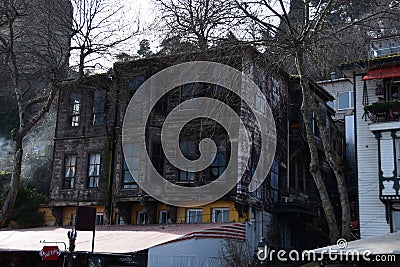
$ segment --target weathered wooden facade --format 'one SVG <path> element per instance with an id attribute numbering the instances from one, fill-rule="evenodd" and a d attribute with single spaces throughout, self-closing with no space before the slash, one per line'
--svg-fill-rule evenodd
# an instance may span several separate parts
<path id="1" fill-rule="evenodd" d="M 189 219 L 187 211 L 159 203 L 149 196 L 138 186 L 124 163 L 121 132 L 125 110 L 131 97 L 139 86 L 153 74 L 174 64 L 195 60 L 210 60 L 226 64 L 241 70 L 252 77 L 272 102 L 272 107 L 277 118 L 277 130 L 282 138 L 278 138 L 279 142 L 276 155 L 276 176 L 271 187 L 270 178 L 260 194 L 254 196 L 250 192 L 233 190 L 216 205 L 229 215 L 223 220 L 248 220 L 249 203 L 257 208 L 270 206 L 277 201 L 278 177 L 279 168 L 286 166 L 286 115 L 285 104 L 288 87 L 286 79 L 282 73 L 267 71 L 265 58 L 252 49 L 248 47 L 217 50 L 204 53 L 196 53 L 183 55 L 151 58 L 115 64 L 113 74 L 92 76 L 77 84 L 61 90 L 58 105 L 57 127 L 55 136 L 54 163 L 51 196 L 51 206 L 60 224 L 72 224 L 75 217 L 73 208 L 79 205 L 89 205 L 98 207 L 98 223 L 151 223 L 184 222 Z M 188 186 L 194 186 L 212 181 L 216 176 L 210 168 L 199 174 L 182 174 L 165 160 L 160 147 L 160 128 L 167 114 L 185 98 L 213 95 L 221 100 L 229 99 L 229 104 L 242 118 L 247 119 L 247 125 L 251 124 L 248 113 L 237 96 L 227 94 L 226 89 L 202 84 L 191 96 L 184 96 L 182 92 L 185 88 L 177 88 L 161 100 L 149 121 L 149 151 L 153 162 L 166 179 L 175 183 L 182 183 Z M 191 139 L 188 145 L 195 155 L 198 140 L 192 136 L 207 136 L 207 132 L 213 132 L 216 142 L 225 142 L 224 130 L 212 121 L 198 120 L 180 134 L 185 142 L 185 136 Z M 210 205 L 202 221 L 213 221 L 213 210 L 214 205 Z M 244 179 L 250 179 L 250 171 L 246 171 Z M 229 144 L 222 144 L 228 152 Z M 281 175 L 286 175 L 286 171 L 280 170 Z M 179 175 L 186 175 L 185 180 Z M 276 195 L 271 201 L 271 195 Z"/>
<path id="2" fill-rule="evenodd" d="M 270 70 L 267 58 L 250 46 L 225 48 L 201 52 L 148 58 L 114 64 L 113 73 L 88 77 L 76 84 L 61 89 L 58 104 L 57 127 L 56 131 L 50 201 L 50 205 L 58 225 L 74 225 L 77 206 L 91 206 L 97 209 L 96 224 L 191 223 L 224 222 L 248 222 L 247 234 L 251 246 L 256 245 L 261 236 L 267 237 L 272 246 L 286 248 L 311 248 L 323 243 L 319 200 L 307 170 L 307 150 L 300 130 L 302 123 L 300 119 L 298 82 L 279 70 Z M 189 98 L 200 96 L 215 98 L 229 105 L 239 116 L 252 135 L 252 155 L 249 164 L 237 186 L 220 199 L 206 205 L 190 208 L 172 206 L 158 201 L 149 195 L 135 182 L 135 172 L 147 170 L 142 166 L 128 170 L 122 147 L 122 129 L 125 112 L 131 98 L 143 82 L 159 71 L 176 64 L 194 61 L 212 61 L 228 65 L 248 75 L 258 86 L 265 96 L 272 111 L 276 126 L 277 140 L 276 153 L 270 170 L 262 186 L 254 192 L 249 192 L 248 185 L 257 162 L 260 146 L 258 135 L 264 129 L 259 129 L 250 110 L 237 95 L 230 93 L 225 88 L 203 83 L 184 85 L 172 90 L 157 103 L 147 121 L 146 140 L 146 150 L 135 150 L 139 153 L 148 153 L 153 165 L 162 176 L 170 182 L 184 186 L 197 186 L 206 184 L 216 179 L 226 166 L 231 148 L 225 129 L 211 120 L 203 119 L 192 120 L 179 134 L 181 150 L 189 158 L 196 158 L 199 154 L 198 147 L 199 141 L 206 137 L 213 139 L 220 149 L 221 161 L 198 173 L 179 170 L 170 164 L 164 154 L 160 141 L 161 127 L 166 117 L 172 109 Z M 319 86 L 317 100 L 323 105 L 328 116 L 331 111 L 325 104 L 332 98 Z M 292 100 L 298 104 L 293 108 L 288 106 L 289 90 L 296 95 Z M 307 244 L 303 242 L 305 237 L 313 236 Z M 321 162 L 322 166 L 329 172 L 329 167 Z"/>

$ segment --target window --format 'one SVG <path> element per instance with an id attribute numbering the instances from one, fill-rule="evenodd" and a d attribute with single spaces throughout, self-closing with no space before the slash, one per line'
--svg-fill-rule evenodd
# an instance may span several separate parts
<path id="1" fill-rule="evenodd" d="M 313 110 L 312 115 L 312 127 L 313 133 L 316 137 L 320 137 L 320 134 L 319 129 L 317 125 L 317 121 L 316 116 Z"/>
<path id="2" fill-rule="evenodd" d="M 162 224 L 167 224 L 168 222 L 168 211 L 164 210 L 161 210 L 160 212 L 159 219 L 159 223 Z"/>
<path id="3" fill-rule="evenodd" d="M 197 93 L 198 88 L 196 83 L 189 83 L 181 86 L 181 103 L 185 101 L 193 98 Z M 181 109 L 196 109 L 196 105 L 195 102 L 191 102 L 190 104 L 184 104 L 187 105 L 183 108 Z"/>
<path id="4" fill-rule="evenodd" d="M 137 179 L 138 179 L 139 172 L 140 152 L 140 144 L 138 143 L 134 143 L 130 144 L 126 145 L 127 150 L 125 152 L 125 156 L 127 157 L 124 162 L 124 173 L 123 188 L 126 189 L 137 189 L 138 187 L 136 180 Z M 127 167 L 129 166 L 130 168 Z"/>
<path id="5" fill-rule="evenodd" d="M 80 114 L 81 98 L 81 94 L 79 93 L 72 93 L 70 96 L 70 107 L 71 111 L 70 116 L 70 125 L 75 127 L 78 126 L 79 126 L 80 120 Z"/>
<path id="6" fill-rule="evenodd" d="M 71 226 L 75 226 L 76 224 L 76 214 L 74 213 L 72 214 L 71 215 L 71 219 L 70 224 Z"/>
<path id="7" fill-rule="evenodd" d="M 256 177 L 260 175 L 260 173 L 257 173 L 256 170 L 258 165 L 259 155 L 260 152 L 259 151 L 260 148 L 253 143 L 251 149 L 250 161 L 251 171 L 251 176 L 260 180 L 260 177 Z M 258 183 L 256 184 L 257 188 L 257 189 L 252 192 L 252 196 L 259 198 L 263 197 L 262 196 L 263 190 L 263 184 Z"/>
<path id="8" fill-rule="evenodd" d="M 134 95 L 137 90 L 142 84 L 145 80 L 145 77 L 143 76 L 138 76 L 129 81 L 128 86 L 129 92 L 129 96 L 130 98 Z M 134 116 L 135 118 L 135 115 Z"/>
<path id="9" fill-rule="evenodd" d="M 389 95 L 388 96 L 390 101 L 396 101 L 400 100 L 400 95 L 399 97 L 400 91 L 400 85 L 398 84 L 388 84 L 389 91 Z"/>
<path id="10" fill-rule="evenodd" d="M 88 180 L 88 185 L 86 185 L 90 188 L 93 188 L 98 187 L 100 172 L 100 158 L 101 160 L 100 154 L 96 154 L 89 154 L 89 161 Z"/>
<path id="11" fill-rule="evenodd" d="M 117 224 L 120 225 L 125 225 L 126 224 L 124 218 L 119 214 L 117 214 L 116 221 Z"/>
<path id="12" fill-rule="evenodd" d="M 349 92 L 342 92 L 338 94 L 338 109 L 341 110 L 346 109 L 350 109 L 354 107 L 354 95 L 352 91 L 347 91 Z"/>
<path id="13" fill-rule="evenodd" d="M 164 168 L 164 157 L 162 147 L 160 142 L 153 142 L 152 147 L 152 163 L 154 166 L 154 167 L 158 172 L 161 176 L 163 176 Z"/>
<path id="14" fill-rule="evenodd" d="M 142 76 L 138 76 L 134 78 L 130 81 L 128 86 L 129 90 L 130 90 L 134 91 L 139 88 L 144 81 L 146 79 Z"/>
<path id="15" fill-rule="evenodd" d="M 146 213 L 142 211 L 138 211 L 137 216 L 137 224 L 146 224 L 147 220 L 147 218 Z"/>
<path id="16" fill-rule="evenodd" d="M 396 142 L 397 149 L 396 152 L 397 168 L 397 177 L 400 178 L 400 139 L 397 139 Z"/>
<path id="17" fill-rule="evenodd" d="M 92 124 L 95 125 L 99 125 L 104 124 L 105 118 L 105 93 L 101 91 L 95 91 L 93 94 L 93 98 L 92 117 Z"/>
<path id="18" fill-rule="evenodd" d="M 275 159 L 271 167 L 270 174 L 271 175 L 270 180 L 270 203 L 276 203 L 278 199 L 278 182 L 279 166 Z"/>
<path id="19" fill-rule="evenodd" d="M 258 89 L 257 92 L 255 96 L 255 102 L 256 110 L 260 111 L 261 113 L 265 114 L 266 106 L 266 102 L 265 98 L 261 95 L 261 91 L 260 93 Z"/>
<path id="20" fill-rule="evenodd" d="M 279 104 L 280 96 L 280 86 L 279 81 L 273 78 L 271 78 L 272 96 L 272 100 L 274 105 L 278 105 Z"/>
<path id="21" fill-rule="evenodd" d="M 229 90 L 228 89 L 222 86 L 215 84 L 212 85 L 212 90 L 214 95 L 227 95 L 225 94 L 229 93 Z"/>
<path id="22" fill-rule="evenodd" d="M 299 190 L 302 192 L 306 192 L 308 189 L 308 183 L 307 185 L 308 180 L 306 174 L 306 170 L 308 169 L 304 167 L 304 157 L 302 154 L 298 154 L 293 160 L 292 158 L 292 162 L 290 165 L 291 178 L 290 182 L 290 186 L 292 189 Z"/>
<path id="23" fill-rule="evenodd" d="M 392 228 L 393 226 L 393 232 L 397 232 L 400 231 L 400 211 L 393 211 L 392 214 L 393 223 Z"/>
<path id="24" fill-rule="evenodd" d="M 202 223 L 202 209 L 189 209 L 187 210 L 186 219 L 186 223 Z"/>
<path id="25" fill-rule="evenodd" d="M 218 177 L 225 171 L 227 163 L 227 159 L 226 161 L 227 156 L 226 141 L 224 140 L 223 142 L 222 140 L 217 148 L 217 153 L 214 160 L 211 164 L 211 175 L 216 178 Z"/>
<path id="26" fill-rule="evenodd" d="M 96 217 L 95 222 L 96 225 L 103 225 L 104 214 L 102 213 L 96 213 Z"/>
<path id="27" fill-rule="evenodd" d="M 136 180 L 133 177 L 129 169 L 125 160 L 124 161 L 124 165 L 123 176 L 124 174 L 123 181 L 123 188 L 126 189 L 137 189 L 138 187 Z"/>
<path id="28" fill-rule="evenodd" d="M 74 188 L 74 184 L 76 173 L 76 162 L 77 156 L 75 155 L 66 155 L 65 160 L 65 171 L 63 188 L 66 189 L 70 189 Z"/>
<path id="29" fill-rule="evenodd" d="M 230 211 L 229 208 L 213 208 L 212 211 L 212 222 L 217 223 L 224 223 L 229 222 L 229 215 Z"/>
<path id="30" fill-rule="evenodd" d="M 194 160 L 196 155 L 195 153 L 196 145 L 195 141 L 181 141 L 180 143 L 180 147 L 181 151 L 186 158 L 192 160 Z M 190 171 L 193 168 L 189 167 L 188 167 L 184 170 L 179 170 L 179 181 L 190 182 L 194 181 L 195 173 Z"/>

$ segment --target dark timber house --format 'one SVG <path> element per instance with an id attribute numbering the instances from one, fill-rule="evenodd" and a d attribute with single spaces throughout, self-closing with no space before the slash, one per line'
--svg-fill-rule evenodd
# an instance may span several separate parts
<path id="1" fill-rule="evenodd" d="M 57 225 L 74 225 L 77 205 L 96 207 L 96 224 L 147 224 L 247 222 L 247 235 L 251 246 L 255 246 L 261 236 L 265 236 L 274 247 L 290 248 L 298 246 L 304 237 L 299 232 L 315 236 L 318 241 L 303 246 L 311 248 L 321 241 L 320 233 L 323 226 L 316 225 L 321 221 L 319 201 L 312 188 L 313 183 L 307 175 L 305 157 L 302 163 L 289 168 L 288 160 L 304 155 L 299 146 L 289 148 L 289 139 L 296 138 L 294 123 L 301 125 L 300 120 L 289 124 L 288 109 L 289 89 L 297 84 L 283 71 L 268 69 L 268 59 L 250 46 L 213 49 L 209 51 L 148 58 L 125 62 L 115 63 L 113 73 L 88 77 L 76 84 L 63 88 L 60 92 L 58 106 L 57 125 L 54 142 L 53 176 L 51 182 L 50 205 Z M 277 147 L 272 167 L 263 185 L 254 192 L 248 192 L 247 187 L 250 179 L 253 166 L 257 164 L 259 145 L 257 137 L 258 129 L 251 114 L 236 95 L 229 93 L 227 89 L 213 85 L 197 83 L 184 85 L 171 91 L 157 103 L 148 121 L 147 136 L 147 150 L 154 166 L 165 179 L 183 186 L 198 186 L 215 180 L 225 168 L 229 158 L 230 145 L 223 128 L 212 121 L 205 119 L 192 120 L 180 133 L 180 144 L 183 154 L 189 158 L 197 158 L 199 141 L 205 137 L 210 137 L 219 145 L 216 159 L 210 167 L 198 173 L 178 170 L 166 160 L 160 142 L 160 129 L 168 113 L 182 102 L 193 97 L 202 96 L 217 98 L 231 106 L 244 121 L 246 126 L 253 133 L 252 156 L 247 169 L 238 185 L 222 198 L 204 206 L 189 208 L 170 206 L 155 200 L 140 188 L 133 177 L 142 166 L 128 170 L 122 153 L 122 127 L 124 114 L 131 97 L 143 82 L 157 72 L 175 64 L 194 60 L 219 62 L 235 68 L 250 76 L 264 93 L 274 115 L 277 134 Z M 332 99 L 324 95 L 317 100 L 323 103 Z M 302 221 L 307 230 L 293 225 L 298 221 Z M 263 109 L 264 103 L 260 102 L 256 108 Z M 290 110 L 298 115 L 299 110 Z"/>

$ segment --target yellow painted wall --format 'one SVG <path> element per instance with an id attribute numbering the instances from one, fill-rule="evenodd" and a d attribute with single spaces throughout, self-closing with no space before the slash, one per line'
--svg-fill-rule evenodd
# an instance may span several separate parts
<path id="1" fill-rule="evenodd" d="M 178 207 L 177 210 L 177 223 L 185 223 L 186 221 L 186 208 Z"/>
<path id="2" fill-rule="evenodd" d="M 71 225 L 71 222 L 72 214 L 75 214 L 76 212 L 76 207 L 64 207 L 63 212 L 62 221 L 63 225 Z"/>
<path id="3" fill-rule="evenodd" d="M 54 226 L 55 222 L 56 222 L 56 218 L 52 215 L 52 212 L 50 208 L 46 207 L 41 207 L 36 211 L 39 213 L 43 213 L 43 217 L 44 223 L 46 226 Z"/>
<path id="4" fill-rule="evenodd" d="M 133 205 L 132 210 L 131 219 L 132 217 L 132 222 L 130 223 L 135 224 L 137 223 L 137 214 L 140 210 L 141 212 L 143 208 L 141 205 Z"/>
<path id="5" fill-rule="evenodd" d="M 202 223 L 210 223 L 212 220 L 212 208 L 230 208 L 230 222 L 244 222 L 248 220 L 246 212 L 243 218 L 239 218 L 238 213 L 234 207 L 234 201 L 226 201 L 221 200 L 199 207 L 193 207 L 193 209 L 197 208 L 201 208 L 203 210 Z M 186 212 L 187 208 L 178 207 L 177 212 L 177 223 L 186 223 Z M 137 213 L 143 210 L 143 206 L 138 204 L 133 205 L 132 211 L 131 216 L 132 214 L 132 224 L 136 224 L 137 220 Z M 167 210 L 166 205 L 162 203 L 158 203 L 157 208 L 157 221 L 154 223 L 158 223 L 160 218 L 160 211 Z"/>
<path id="6" fill-rule="evenodd" d="M 239 218 L 238 212 L 236 210 L 234 206 L 234 202 L 232 201 L 223 200 L 219 200 L 212 203 L 205 205 L 197 207 L 190 208 L 188 209 L 196 209 L 201 208 L 202 210 L 202 222 L 204 223 L 208 223 L 212 222 L 212 209 L 215 208 L 229 208 L 230 210 L 229 215 L 230 218 L 230 222 L 244 222 L 248 221 L 248 212 L 245 213 L 243 218 Z M 185 223 L 186 221 L 186 211 L 188 208 L 185 208 L 179 207 L 177 213 L 177 223 Z"/>
<path id="7" fill-rule="evenodd" d="M 95 207 L 96 209 L 96 213 L 104 213 L 105 207 L 103 206 L 92 206 L 90 207 Z"/>

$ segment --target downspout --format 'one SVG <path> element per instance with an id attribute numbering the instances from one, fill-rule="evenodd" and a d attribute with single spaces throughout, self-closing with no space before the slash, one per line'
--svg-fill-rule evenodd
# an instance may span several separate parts
<path id="1" fill-rule="evenodd" d="M 114 181 L 113 176 L 115 168 L 115 163 L 114 165 L 115 159 L 114 160 L 115 154 L 115 132 L 117 127 L 118 109 L 118 90 L 115 90 L 115 95 L 114 116 L 113 121 L 111 129 L 111 133 L 109 139 L 109 167 L 108 180 L 107 199 L 109 214 L 109 224 L 112 224 L 113 214 L 113 183 Z M 113 87 L 116 88 L 115 83 L 113 83 Z"/>
<path id="2" fill-rule="evenodd" d="M 357 101 L 356 88 L 357 88 L 356 81 L 357 77 L 355 72 L 353 72 L 353 94 L 354 100 L 353 98 L 354 108 L 353 114 L 354 120 L 354 136 L 355 156 L 355 162 L 356 160 L 355 169 L 355 178 L 354 176 L 356 183 L 356 194 L 357 198 L 356 205 L 356 209 L 358 225 L 357 234 L 359 240 L 361 237 L 360 217 L 359 208 L 359 190 L 358 169 L 358 144 L 357 123 L 357 106 L 356 99 Z"/>
<path id="3" fill-rule="evenodd" d="M 110 135 L 109 140 L 110 144 L 109 149 L 109 171 L 108 176 L 107 197 L 107 201 L 109 213 L 109 224 L 112 224 L 113 212 L 113 205 L 112 201 L 113 191 L 113 182 L 114 164 L 114 160 L 115 152 L 114 154 L 115 144 L 115 136 L 114 125 L 113 125 L 111 134 Z"/>

